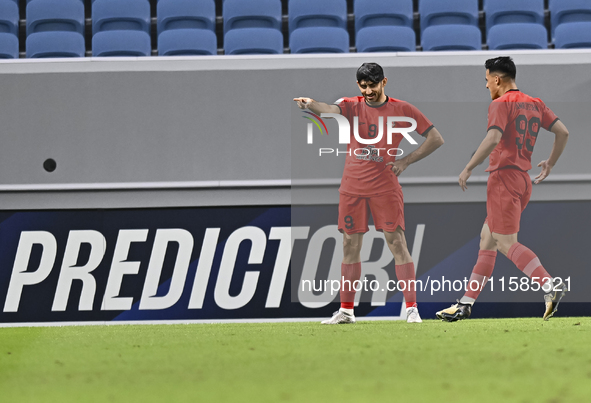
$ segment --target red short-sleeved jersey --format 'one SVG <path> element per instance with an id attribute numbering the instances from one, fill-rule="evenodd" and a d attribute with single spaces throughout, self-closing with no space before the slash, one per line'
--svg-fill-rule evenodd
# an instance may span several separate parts
<path id="1" fill-rule="evenodd" d="M 339 191 L 344 194 L 355 196 L 369 196 L 383 194 L 399 188 L 398 178 L 385 163 L 396 161 L 396 151 L 391 151 L 389 156 L 387 150 L 396 149 L 403 138 L 402 134 L 396 133 L 392 134 L 392 144 L 387 144 L 387 121 L 389 116 L 396 117 L 409 117 L 414 119 L 417 123 L 416 131 L 424 137 L 433 126 L 433 125 L 416 107 L 406 102 L 388 97 L 385 102 L 377 106 L 371 106 L 367 104 L 362 96 L 347 98 L 341 98 L 334 103 L 341 109 L 341 114 L 349 120 L 351 127 L 351 141 L 349 145 L 341 185 Z M 376 137 L 379 132 L 379 117 L 383 118 L 382 139 L 378 143 L 369 145 L 358 142 L 353 135 L 355 115 L 359 118 L 358 132 L 360 137 L 364 139 L 371 139 Z M 410 127 L 410 123 L 402 122 L 394 122 L 401 127 Z"/>
<path id="2" fill-rule="evenodd" d="M 488 118 L 488 130 L 495 128 L 502 132 L 502 137 L 500 142 L 490 155 L 490 165 L 485 171 L 489 172 L 508 167 L 512 167 L 526 172 L 531 169 L 531 157 L 540 128 L 550 130 L 558 118 L 539 98 L 534 98 L 515 89 L 508 91 L 503 95 L 492 102 L 489 107 Z"/>

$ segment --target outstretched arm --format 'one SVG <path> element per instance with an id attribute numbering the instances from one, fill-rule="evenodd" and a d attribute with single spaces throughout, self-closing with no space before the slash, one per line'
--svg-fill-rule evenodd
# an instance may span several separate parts
<path id="1" fill-rule="evenodd" d="M 313 100 L 312 98 L 300 97 L 292 99 L 297 102 L 299 109 L 308 109 L 314 113 L 318 114 L 325 113 L 331 113 L 340 114 L 341 112 L 340 108 L 335 105 L 331 105 Z"/>
<path id="2" fill-rule="evenodd" d="M 459 177 L 459 184 L 464 192 L 467 188 L 466 182 L 471 175 L 473 169 L 484 161 L 491 153 L 501 140 L 502 134 L 500 130 L 492 128 L 488 131 L 487 135 L 462 172 Z"/>
<path id="3" fill-rule="evenodd" d="M 549 174 L 564 150 L 568 140 L 569 132 L 563 123 L 559 120 L 552 126 L 551 130 L 555 135 L 555 141 L 550 156 L 547 160 L 541 161 L 537 166 L 543 168 L 539 175 L 535 177 L 534 183 L 537 184 L 544 180 Z"/>
<path id="4" fill-rule="evenodd" d="M 441 135 L 434 126 L 427 134 L 426 139 L 418 148 L 407 156 L 394 162 L 390 162 L 385 165 L 391 165 L 392 171 L 398 176 L 411 164 L 416 162 L 426 157 L 432 153 L 444 143 L 444 141 Z"/>

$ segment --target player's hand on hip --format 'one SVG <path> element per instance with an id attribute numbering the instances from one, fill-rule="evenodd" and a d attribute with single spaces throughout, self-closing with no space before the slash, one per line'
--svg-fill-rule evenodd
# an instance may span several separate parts
<path id="1" fill-rule="evenodd" d="M 398 176 L 407 168 L 408 164 L 404 160 L 398 160 L 394 162 L 389 162 L 385 165 L 390 166 L 392 167 L 390 168 L 395 175 Z"/>
<path id="2" fill-rule="evenodd" d="M 550 174 L 552 167 L 546 160 L 540 162 L 537 166 L 542 168 L 541 172 L 535 177 L 534 184 L 538 184 L 542 181 Z"/>
<path id="3" fill-rule="evenodd" d="M 311 98 L 303 97 L 300 97 L 292 99 L 297 102 L 298 107 L 301 109 L 306 109 L 314 100 Z"/>
<path id="4" fill-rule="evenodd" d="M 459 179 L 458 182 L 464 192 L 467 188 L 467 181 L 471 175 L 472 171 L 470 170 L 464 169 L 459 176 Z"/>

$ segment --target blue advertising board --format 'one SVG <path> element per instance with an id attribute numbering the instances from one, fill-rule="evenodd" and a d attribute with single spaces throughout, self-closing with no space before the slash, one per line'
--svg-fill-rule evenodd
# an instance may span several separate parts
<path id="1" fill-rule="evenodd" d="M 327 290 L 304 293 L 300 288 L 304 279 L 321 280 L 340 276 L 340 235 L 336 229 L 337 205 L 320 206 L 238 207 L 0 212 L 0 325 L 131 322 L 317 319 L 327 317 L 338 308 L 338 292 L 322 300 L 317 297 Z M 406 205 L 406 236 L 417 265 L 418 299 L 423 318 L 433 318 L 435 311 L 449 305 L 462 295 L 454 281 L 468 278 L 477 257 L 479 233 L 486 214 L 484 203 L 445 204 L 428 203 Z M 591 306 L 586 288 L 591 282 L 591 273 L 583 256 L 588 239 L 590 201 L 577 202 L 532 202 L 523 215 L 520 241 L 535 251 L 550 274 L 568 279 L 571 289 L 561 306 L 560 315 L 589 315 Z M 380 289 L 360 291 L 356 316 L 400 318 L 402 293 L 395 288 L 384 289 L 384 282 L 395 279 L 394 263 L 381 234 L 372 229 L 366 236 L 362 259 L 366 279 L 379 280 Z M 511 278 L 519 279 L 524 276 L 500 253 L 493 276 L 474 309 L 474 317 L 542 316 L 542 293 L 523 288 L 511 291 Z"/>

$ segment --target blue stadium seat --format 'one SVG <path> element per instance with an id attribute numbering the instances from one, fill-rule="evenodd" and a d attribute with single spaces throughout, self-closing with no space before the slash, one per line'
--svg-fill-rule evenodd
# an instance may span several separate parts
<path id="1" fill-rule="evenodd" d="M 281 12 L 281 0 L 226 0 L 223 5 L 224 34 L 232 29 L 249 28 L 272 28 L 277 30 L 281 30 L 282 17 Z"/>
<path id="2" fill-rule="evenodd" d="M 9 33 L 0 33 L 0 59 L 4 59 L 19 58 L 18 39 L 16 35 Z"/>
<path id="3" fill-rule="evenodd" d="M 552 33 L 554 37 L 555 30 L 561 23 L 582 22 L 591 22 L 591 2 L 587 0 L 551 0 L 549 6 L 551 21 Z"/>
<path id="4" fill-rule="evenodd" d="M 405 26 L 376 26 L 363 28 L 358 31 L 356 35 L 356 42 L 357 52 L 391 52 L 416 51 L 416 36 L 414 30 Z"/>
<path id="5" fill-rule="evenodd" d="M 244 28 L 242 29 L 235 29 L 228 32 L 224 37 L 224 49 L 226 55 L 253 54 L 283 54 L 283 36 L 280 31 L 272 28 Z"/>
<path id="6" fill-rule="evenodd" d="M 27 22 L 27 36 L 34 33 L 51 31 L 76 32 L 80 34 L 84 33 L 85 20 L 84 19 L 84 4 L 79 0 L 34 0 L 27 4 L 26 10 Z"/>
<path id="7" fill-rule="evenodd" d="M 214 0 L 159 0 L 157 4 L 157 30 L 158 34 L 170 29 L 205 29 L 215 31 L 215 4 Z"/>
<path id="8" fill-rule="evenodd" d="M 0 33 L 10 33 L 14 35 L 18 35 L 19 17 L 19 12 L 18 5 L 12 0 L 0 0 Z"/>
<path id="9" fill-rule="evenodd" d="M 96 0 L 92 3 L 93 35 L 99 32 L 117 30 L 117 31 L 126 30 L 133 30 L 142 31 L 149 34 L 150 30 L 150 4 L 148 0 Z"/>
<path id="10" fill-rule="evenodd" d="M 424 51 L 435 51 L 482 50 L 482 36 L 479 28 L 471 25 L 437 25 L 426 28 L 422 35 L 422 46 Z"/>
<path id="11" fill-rule="evenodd" d="M 53 58 L 76 57 L 85 57 L 85 43 L 84 36 L 77 32 L 51 31 L 33 33 L 27 36 L 26 43 L 26 58 Z"/>
<path id="12" fill-rule="evenodd" d="M 555 28 L 555 48 L 591 48 L 591 22 L 572 22 L 570 23 L 564 23 Z"/>
<path id="13" fill-rule="evenodd" d="M 346 0 L 289 0 L 288 6 L 289 18 L 288 16 L 290 34 L 296 29 L 300 28 L 315 27 L 337 27 L 347 29 L 347 5 Z"/>
<path id="14" fill-rule="evenodd" d="M 216 35 L 213 31 L 206 29 L 171 29 L 163 32 L 158 36 L 158 54 L 161 56 L 177 56 L 181 55 L 185 56 L 196 55 L 217 55 L 217 39 Z"/>
<path id="15" fill-rule="evenodd" d="M 31 2 L 35 0 L 26 0 L 26 2 L 27 5 Z M 20 1 L 18 0 L 10 0 L 15 2 L 17 3 Z M 84 0 L 77 0 L 79 1 L 84 4 Z M 93 1 L 95 0 L 91 0 Z"/>
<path id="16" fill-rule="evenodd" d="M 307 28 L 299 28 L 292 32 L 290 36 L 290 45 L 291 53 L 349 53 L 349 35 L 346 29 L 334 27 L 309 27 Z"/>
<path id="17" fill-rule="evenodd" d="M 529 23 L 544 24 L 544 0 L 486 0 L 484 7 L 486 18 L 487 33 L 494 25 L 500 24 L 515 23 Z"/>
<path id="18" fill-rule="evenodd" d="M 419 5 L 421 32 L 430 26 L 441 25 L 450 25 L 454 24 L 461 25 L 469 25 L 478 26 L 478 0 L 420 0 Z"/>
<path id="19" fill-rule="evenodd" d="M 488 45 L 490 50 L 526 49 L 548 49 L 547 30 L 543 25 L 532 23 L 515 23 L 513 24 L 502 24 L 491 27 L 488 33 Z"/>
<path id="20" fill-rule="evenodd" d="M 151 41 L 149 33 L 139 30 L 110 30 L 99 32 L 92 37 L 92 50 L 93 56 L 110 57 L 130 57 L 147 56 L 151 55 Z M 100 0 L 96 0 L 97 4 Z"/>
<path id="21" fill-rule="evenodd" d="M 413 4 L 412 0 L 355 0 L 354 4 L 355 26 L 356 32 L 363 28 L 377 26 L 403 26 L 413 28 L 414 19 L 413 14 Z"/>

